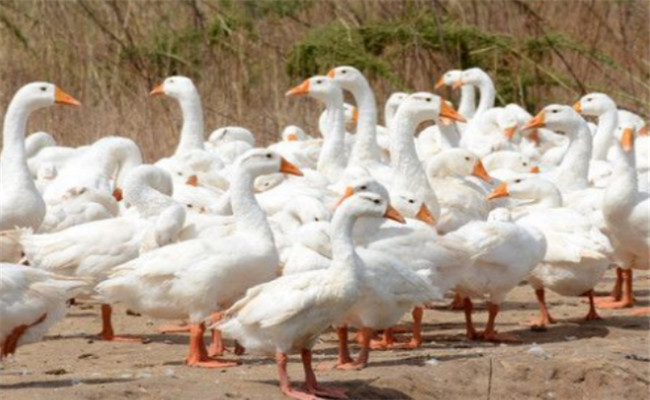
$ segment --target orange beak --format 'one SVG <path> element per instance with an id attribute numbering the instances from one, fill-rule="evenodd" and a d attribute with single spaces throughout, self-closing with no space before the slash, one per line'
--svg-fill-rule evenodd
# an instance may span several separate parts
<path id="1" fill-rule="evenodd" d="M 575 111 L 581 114 L 582 112 L 581 102 L 579 100 L 578 102 L 574 103 L 573 108 Z"/>
<path id="2" fill-rule="evenodd" d="M 447 104 L 443 99 L 441 102 L 441 109 L 439 115 L 441 117 L 447 118 L 454 121 L 461 122 L 466 122 L 466 119 L 460 114 L 452 107 Z"/>
<path id="3" fill-rule="evenodd" d="M 452 89 L 457 89 L 463 86 L 463 82 L 460 80 L 456 80 L 458 81 L 455 81 L 452 87 L 454 88 Z"/>
<path id="4" fill-rule="evenodd" d="M 164 91 L 163 84 L 161 84 L 157 86 L 148 94 L 151 96 L 163 95 L 165 94 Z"/>
<path id="5" fill-rule="evenodd" d="M 545 125 L 545 112 L 541 111 L 522 128 L 524 130 L 537 128 L 544 127 Z"/>
<path id="6" fill-rule="evenodd" d="M 434 90 L 436 90 L 444 86 L 445 84 L 443 77 L 440 77 L 436 82 L 434 88 Z"/>
<path id="7" fill-rule="evenodd" d="M 308 79 L 307 79 L 297 86 L 285 93 L 286 96 L 303 96 L 308 94 L 309 93 L 310 83 Z"/>
<path id="8" fill-rule="evenodd" d="M 115 188 L 112 194 L 116 201 L 118 202 L 122 200 L 123 198 L 123 193 L 121 189 L 119 188 Z"/>
<path id="9" fill-rule="evenodd" d="M 642 128 L 637 131 L 638 135 L 643 136 L 647 136 L 649 135 L 649 131 L 648 124 L 645 124 Z"/>
<path id="10" fill-rule="evenodd" d="M 504 135 L 509 139 L 507 140 L 511 140 L 516 132 L 516 126 L 512 126 L 505 129 L 504 130 Z"/>
<path id="11" fill-rule="evenodd" d="M 296 134 L 295 133 L 291 133 L 287 135 L 287 140 L 290 141 L 297 141 L 298 139 Z"/>
<path id="12" fill-rule="evenodd" d="M 400 223 L 404 224 L 405 220 L 403 216 L 394 208 L 389 204 L 388 203 L 386 211 L 384 215 L 384 218 L 391 219 Z"/>
<path id="13" fill-rule="evenodd" d="M 509 196 L 509 195 L 506 182 L 504 181 L 489 194 L 487 198 L 489 200 L 496 198 Z"/>
<path id="14" fill-rule="evenodd" d="M 334 79 L 335 75 L 335 69 L 331 69 L 327 74 L 328 77 Z"/>
<path id="15" fill-rule="evenodd" d="M 286 160 L 286 159 L 282 157 L 281 159 L 280 172 L 299 176 L 303 176 L 303 174 L 301 170 L 291 163 Z"/>
<path id="16" fill-rule="evenodd" d="M 530 169 L 530 173 L 540 173 L 540 169 L 539 166 L 535 166 Z"/>
<path id="17" fill-rule="evenodd" d="M 356 124 L 358 122 L 359 116 L 359 111 L 357 107 L 353 107 L 352 116 L 353 116 L 353 120 Z"/>
<path id="18" fill-rule="evenodd" d="M 198 179 L 197 175 L 191 175 L 186 181 L 186 183 L 187 185 L 197 187 L 198 185 Z"/>
<path id="19" fill-rule="evenodd" d="M 622 135 L 621 140 L 621 145 L 624 151 L 627 152 L 633 150 L 634 146 L 634 137 L 633 130 L 630 128 L 625 128 Z"/>
<path id="20" fill-rule="evenodd" d="M 340 206 L 346 199 L 354 195 L 354 189 L 351 187 L 349 186 L 345 188 L 345 190 L 344 195 L 339 199 L 336 205 L 336 207 Z"/>
<path id="21" fill-rule="evenodd" d="M 474 167 L 472 174 L 477 177 L 487 182 L 487 183 L 491 183 L 492 179 L 487 172 L 484 167 L 481 161 L 479 160 L 478 160 Z"/>
<path id="22" fill-rule="evenodd" d="M 528 138 L 532 141 L 538 146 L 540 145 L 540 140 L 539 133 L 537 130 L 533 130 L 528 136 Z"/>
<path id="23" fill-rule="evenodd" d="M 416 218 L 422 221 L 431 225 L 435 225 L 436 221 L 424 203 L 422 203 L 422 204 L 417 214 L 416 213 Z"/>
<path id="24" fill-rule="evenodd" d="M 79 106 L 82 104 L 71 96 L 64 92 L 59 88 L 55 86 L 55 103 L 58 104 L 66 105 Z"/>

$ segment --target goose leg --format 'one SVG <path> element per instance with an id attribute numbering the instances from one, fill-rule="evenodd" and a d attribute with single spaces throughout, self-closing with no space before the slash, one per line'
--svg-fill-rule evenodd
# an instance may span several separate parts
<path id="1" fill-rule="evenodd" d="M 312 366 L 312 352 L 308 349 L 302 349 L 301 356 L 305 374 L 305 380 L 307 391 L 313 395 L 322 396 L 339 399 L 347 399 L 347 397 L 344 390 L 332 387 L 323 387 L 318 385 Z"/>
<path id="2" fill-rule="evenodd" d="M 348 342 L 348 328 L 346 324 L 344 326 L 337 328 L 338 344 L 338 358 L 337 365 L 341 365 L 351 363 L 352 361 L 349 351 Z"/>
<path id="3" fill-rule="evenodd" d="M 610 296 L 600 297 L 595 299 L 596 304 L 605 303 L 616 301 L 620 301 L 622 296 L 623 276 L 623 269 L 617 266 L 616 271 L 616 279 Z"/>
<path id="4" fill-rule="evenodd" d="M 529 325 L 533 327 L 537 327 L 544 328 L 550 324 L 555 324 L 557 321 L 551 316 L 545 301 L 545 288 L 535 289 L 535 294 L 537 299 L 540 311 L 540 317 L 538 320 L 532 319 Z"/>
<path id="5" fill-rule="evenodd" d="M 360 332 L 361 340 L 361 347 L 359 355 L 356 361 L 338 365 L 337 366 L 338 369 L 351 370 L 357 370 L 362 369 L 366 367 L 368 363 L 370 347 L 370 342 L 372 338 L 373 332 L 372 328 L 363 327 Z"/>
<path id="6" fill-rule="evenodd" d="M 279 378 L 279 382 L 280 388 L 283 394 L 289 397 L 294 398 L 300 400 L 316 400 L 321 399 L 315 395 L 292 388 L 290 382 L 287 371 L 287 366 L 288 358 L 285 353 L 278 352 L 276 355 L 276 362 Z"/>
<path id="7" fill-rule="evenodd" d="M 495 321 L 498 314 L 500 308 L 498 304 L 495 304 L 491 302 L 488 302 L 488 320 L 485 331 L 480 335 L 483 339 L 488 341 L 495 342 L 517 342 L 520 340 L 513 335 L 503 334 L 498 333 L 495 328 Z"/>
<path id="8" fill-rule="evenodd" d="M 632 307 L 635 302 L 633 295 L 633 273 L 631 268 L 629 269 L 624 269 L 622 272 L 622 278 L 623 282 L 622 295 L 620 300 L 611 302 L 603 302 L 598 304 L 598 308 L 607 309 L 618 309 Z"/>
<path id="9" fill-rule="evenodd" d="M 381 340 L 371 340 L 370 344 L 370 348 L 374 350 L 385 350 L 393 347 L 395 342 L 394 332 L 394 328 L 388 328 L 384 330 L 383 335 Z M 363 339 L 360 335 L 360 343 Z"/>
<path id="10" fill-rule="evenodd" d="M 414 307 L 412 311 L 413 323 L 413 335 L 411 341 L 407 345 L 408 348 L 417 348 L 421 346 L 422 342 L 422 329 L 423 307 Z"/>
<path id="11" fill-rule="evenodd" d="M 204 344 L 203 337 L 205 330 L 205 326 L 202 322 L 198 324 L 190 324 L 190 340 L 189 353 L 186 359 L 185 363 L 190 366 L 194 366 L 204 368 L 225 368 L 237 366 L 239 363 L 235 361 L 220 361 L 212 359 L 208 356 Z"/>
<path id="12" fill-rule="evenodd" d="M 156 328 L 157 331 L 161 333 L 182 333 L 189 332 L 190 328 L 188 324 L 182 324 L 176 325 L 170 324 L 168 325 L 163 325 Z"/>
<path id="13" fill-rule="evenodd" d="M 29 325 L 21 325 L 13 329 L 7 339 L 3 348 L 3 355 L 5 356 L 10 354 L 14 354 L 17 348 L 20 337 L 27 331 L 27 329 L 43 322 L 47 318 L 47 313 L 45 313 L 34 322 Z"/>
<path id="14" fill-rule="evenodd" d="M 210 345 L 208 349 L 208 356 L 212 357 L 215 356 L 219 356 L 223 355 L 225 349 L 223 344 L 222 337 L 220 330 L 216 329 L 211 329 L 211 341 Z M 211 319 L 212 323 L 218 322 L 223 318 L 220 312 L 212 314 Z"/>
<path id="15" fill-rule="evenodd" d="M 469 340 L 474 340 L 478 338 L 478 334 L 474 327 L 472 320 L 473 305 L 471 299 L 467 297 L 463 299 L 464 310 L 466 322 L 466 334 Z"/>
<path id="16" fill-rule="evenodd" d="M 141 338 L 133 337 L 115 336 L 111 321 L 112 309 L 111 305 L 107 304 L 101 304 L 102 326 L 102 330 L 99 335 L 102 340 L 108 341 L 131 342 L 142 342 Z"/>
<path id="17" fill-rule="evenodd" d="M 594 290 L 592 289 L 587 292 L 587 293 L 589 300 L 589 311 L 587 315 L 585 316 L 584 320 L 587 321 L 596 320 L 600 320 L 603 318 L 598 315 L 598 314 L 595 307 L 594 296 Z"/>

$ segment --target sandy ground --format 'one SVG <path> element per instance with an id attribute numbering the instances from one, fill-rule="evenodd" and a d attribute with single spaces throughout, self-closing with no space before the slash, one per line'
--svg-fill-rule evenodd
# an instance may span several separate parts
<path id="1" fill-rule="evenodd" d="M 425 344 L 420 350 L 372 351 L 369 368 L 361 371 L 328 371 L 316 373 L 321 383 L 343 386 L 352 399 L 586 399 L 592 400 L 648 399 L 650 386 L 649 318 L 628 315 L 625 311 L 601 311 L 604 320 L 584 323 L 572 320 L 586 315 L 587 307 L 583 298 L 565 298 L 549 293 L 547 297 L 552 314 L 561 321 L 544 332 L 535 332 L 520 324 L 538 313 L 532 289 L 523 284 L 510 293 L 497 320 L 500 330 L 518 335 L 522 340 L 521 344 L 498 345 L 467 340 L 464 336 L 463 312 L 429 310 L 425 312 Z M 94 340 L 88 333 L 100 331 L 99 306 L 87 304 L 72 307 L 67 318 L 53 329 L 44 342 L 20 347 L 14 361 L 6 363 L 0 373 L 0 400 L 35 399 L 51 400 L 96 399 L 284 399 L 278 388 L 274 361 L 253 355 L 242 356 L 242 366 L 223 370 L 208 370 L 185 367 L 182 362 L 186 354 L 188 340 L 186 334 L 157 334 L 154 328 L 160 321 L 153 321 L 146 317 L 128 316 L 123 307 L 117 307 L 114 318 L 117 333 L 143 335 L 150 340 L 147 344 L 111 343 Z M 314 363 L 333 361 L 336 356 L 335 334 L 330 331 L 322 336 L 322 341 L 315 349 Z M 648 273 L 637 274 L 636 294 L 640 305 L 648 305 L 650 295 Z M 294 382 L 301 383 L 303 376 L 298 356 L 291 357 L 290 372 Z M 486 321 L 485 307 L 478 303 L 475 319 L 479 327 Z M 613 274 L 609 273 L 597 289 L 603 292 L 611 287 Z M 409 325 L 411 316 L 403 320 Z"/>

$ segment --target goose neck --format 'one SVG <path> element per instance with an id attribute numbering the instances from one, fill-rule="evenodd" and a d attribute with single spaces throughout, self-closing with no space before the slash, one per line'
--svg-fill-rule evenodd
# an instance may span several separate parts
<path id="1" fill-rule="evenodd" d="M 197 149 L 204 149 L 204 128 L 202 107 L 200 97 L 196 92 L 179 98 L 179 103 L 181 108 L 183 119 L 183 123 L 181 131 L 179 144 L 175 154 L 181 154 L 187 151 Z"/>
<path id="2" fill-rule="evenodd" d="M 496 95 L 495 87 L 492 81 L 489 77 L 484 77 L 480 82 L 478 86 L 480 94 L 479 103 L 477 108 L 475 112 L 475 116 L 479 115 L 485 112 L 494 106 Z"/>
<path id="3" fill-rule="evenodd" d="M 607 154 L 613 142 L 614 138 L 613 134 L 618 124 L 618 112 L 616 108 L 605 112 L 599 116 L 597 129 L 593 139 L 593 150 L 592 159 L 597 160 L 607 160 Z"/>
<path id="4" fill-rule="evenodd" d="M 3 149 L 0 158 L 0 169 L 2 172 L 2 181 L 10 180 L 14 182 L 22 182 L 27 184 L 31 183 L 34 187 L 27 163 L 25 145 L 25 133 L 30 110 L 21 102 L 14 99 L 10 104 L 5 115 L 3 130 Z"/>
<path id="5" fill-rule="evenodd" d="M 337 180 L 341 175 L 346 166 L 345 151 L 345 124 L 342 97 L 338 100 L 328 104 L 325 114 L 328 128 L 318 160 L 317 165 L 317 170 L 324 175 L 331 181 Z"/>
<path id="6" fill-rule="evenodd" d="M 623 152 L 621 146 L 616 143 L 614 145 L 614 167 L 612 176 L 605 190 L 604 199 L 604 213 L 610 215 L 627 214 L 637 201 L 638 193 L 638 187 L 635 154 L 634 148 L 628 152 Z"/>
<path id="7" fill-rule="evenodd" d="M 410 173 L 419 168 L 424 172 L 418 159 L 414 139 L 414 135 L 418 122 L 407 113 L 402 110 L 398 110 L 391 127 L 390 132 L 390 140 L 389 149 L 391 160 L 391 167 L 398 173 Z"/>
<path id="8" fill-rule="evenodd" d="M 355 263 L 356 253 L 352 236 L 356 218 L 348 213 L 344 210 L 340 210 L 334 214 L 330 227 L 330 232 L 332 252 L 332 259 L 336 262 L 335 265 L 339 265 L 351 263 Z"/>
<path id="9" fill-rule="evenodd" d="M 273 240 L 266 214 L 257 201 L 254 194 L 254 181 L 255 177 L 249 172 L 242 168 L 236 168 L 229 189 L 232 211 L 237 224 L 238 229 L 255 232 Z"/>
<path id="10" fill-rule="evenodd" d="M 581 122 L 577 130 L 570 139 L 570 143 L 564 158 L 558 168 L 558 187 L 562 190 L 583 189 L 589 187 L 588 179 L 589 161 L 591 157 L 592 149 L 592 141 L 591 134 L 587 125 L 585 122 Z"/>
<path id="11" fill-rule="evenodd" d="M 473 85 L 462 85 L 461 88 L 461 93 L 459 103 L 459 113 L 466 118 L 470 118 L 474 116 L 476 110 L 475 89 Z"/>
<path id="12" fill-rule="evenodd" d="M 359 116 L 355 141 L 350 158 L 351 163 L 363 165 L 369 162 L 374 162 L 379 160 L 379 151 L 376 139 L 377 112 L 375 98 L 373 92 L 367 84 L 352 92 L 357 104 L 359 111 Z"/>

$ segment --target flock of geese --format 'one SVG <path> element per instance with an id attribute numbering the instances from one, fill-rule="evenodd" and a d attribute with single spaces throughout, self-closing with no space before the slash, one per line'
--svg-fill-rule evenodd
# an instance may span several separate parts
<path id="1" fill-rule="evenodd" d="M 313 76 L 287 92 L 290 98 L 308 97 L 323 105 L 317 139 L 296 126 L 287 126 L 278 142 L 264 148 L 256 147 L 255 136 L 242 126 L 216 129 L 205 142 L 201 97 L 190 78 L 171 76 L 149 94 L 173 97 L 181 106 L 183 121 L 176 153 L 151 165 L 144 164 L 138 144 L 124 137 L 106 137 L 84 147 L 63 147 L 44 131 L 25 136 L 30 113 L 53 104 L 80 106 L 79 102 L 50 83 L 36 82 L 25 85 L 13 96 L 4 116 L 0 203 L 0 341 L 2 357 L 13 354 L 18 345 L 39 341 L 51 325 L 64 318 L 69 300 L 89 298 L 100 301 L 103 340 L 138 341 L 136 337 L 118 336 L 111 325 L 111 304 L 122 303 L 135 312 L 180 323 L 159 328 L 164 331 L 190 331 L 188 366 L 219 368 L 234 366 L 239 362 L 216 358 L 224 353 L 224 338 L 236 339 L 236 355 L 249 350 L 276 356 L 282 393 L 298 399 L 345 398 L 343 390 L 318 385 L 311 363 L 312 349 L 322 331 L 334 326 L 339 338 L 337 369 L 360 369 L 368 364 L 370 348 L 417 347 L 422 344 L 421 323 L 424 309 L 447 294 L 456 295 L 452 307 L 465 311 L 467 337 L 473 340 L 504 341 L 517 339 L 496 331 L 496 318 L 505 296 L 524 279 L 532 286 L 542 315 L 532 323 L 543 326 L 555 323 L 545 302 L 545 289 L 566 296 L 588 296 L 589 308 L 585 320 L 601 319 L 596 309 L 633 307 L 633 270 L 650 268 L 649 127 L 637 114 L 620 109 L 606 93 L 588 93 L 572 106 L 549 104 L 534 117 L 517 104 L 495 107 L 495 87 L 489 75 L 478 68 L 448 71 L 435 86 L 460 88 L 459 111 L 438 95 L 426 92 L 392 94 L 385 104 L 385 125 L 379 125 L 375 95 L 364 75 L 352 66 L 340 66 L 321 76 Z M 305 391 L 292 387 L 286 372 L 288 353 L 300 353 L 305 371 Z M 594 298 L 594 287 L 611 265 L 618 275 L 610 298 Z M 489 316 L 485 329 L 477 330 L 472 323 L 472 299 L 486 299 Z M 410 342 L 400 344 L 392 328 L 410 311 L 414 320 Z M 356 329 L 361 352 L 353 359 L 348 348 L 348 326 Z M 350 92 L 357 105 L 344 104 L 344 91 Z M 213 330 L 210 345 L 204 345 L 205 329 Z"/>

